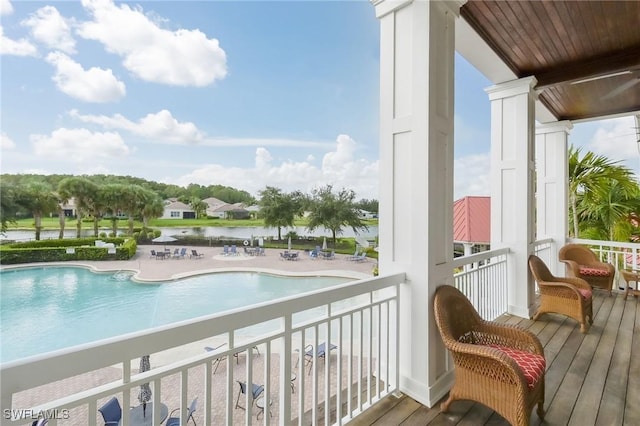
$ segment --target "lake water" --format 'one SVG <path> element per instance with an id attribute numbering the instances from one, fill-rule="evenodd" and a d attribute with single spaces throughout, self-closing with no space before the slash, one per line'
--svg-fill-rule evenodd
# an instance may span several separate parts
<path id="1" fill-rule="evenodd" d="M 169 228 L 155 228 L 161 230 L 162 235 L 176 236 L 185 235 L 195 235 L 203 237 L 225 237 L 243 239 L 248 239 L 252 237 L 277 237 L 277 228 L 255 227 L 171 227 Z M 292 231 L 296 232 L 299 236 L 320 237 L 331 237 L 331 232 L 323 227 L 318 228 L 314 232 L 310 232 L 303 226 L 289 228 L 282 228 L 281 233 L 284 237 L 288 232 Z M 378 226 L 372 226 L 356 235 L 351 228 L 345 228 L 342 233 L 337 237 L 352 237 L 360 236 L 368 239 L 372 239 L 378 237 Z M 33 240 L 35 237 L 35 231 L 15 231 L 9 230 L 0 239 L 7 239 L 19 241 L 24 241 Z M 50 231 L 46 230 L 41 232 L 41 239 L 51 239 L 58 238 L 59 230 Z M 65 238 L 76 238 L 76 229 L 74 227 L 65 229 Z M 88 227 L 82 230 L 82 237 L 93 237 L 93 229 Z M 112 230 L 104 228 L 99 231 L 108 233 Z"/>

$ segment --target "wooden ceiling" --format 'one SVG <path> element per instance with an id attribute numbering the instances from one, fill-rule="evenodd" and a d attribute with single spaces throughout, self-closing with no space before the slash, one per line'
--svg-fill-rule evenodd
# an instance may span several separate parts
<path id="1" fill-rule="evenodd" d="M 502 59 L 518 77 L 535 76 L 538 81 L 537 88 L 540 101 L 560 120 L 576 120 L 600 117 L 629 112 L 640 111 L 640 1 L 559 1 L 555 0 L 521 1 L 469 0 L 461 7 L 461 15 Z"/>

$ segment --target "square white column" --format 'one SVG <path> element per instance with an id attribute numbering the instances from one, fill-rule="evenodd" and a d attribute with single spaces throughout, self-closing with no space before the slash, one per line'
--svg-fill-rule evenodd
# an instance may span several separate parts
<path id="1" fill-rule="evenodd" d="M 527 261 L 529 254 L 533 253 L 535 232 L 533 221 L 535 204 L 534 195 L 534 182 L 535 172 L 534 155 L 535 93 L 533 89 L 536 83 L 535 77 L 529 77 L 493 86 L 487 89 L 491 103 L 491 249 L 509 248 L 507 285 L 508 289 L 508 313 L 527 318 L 532 317 L 535 292 Z"/>
<path id="2" fill-rule="evenodd" d="M 558 261 L 557 254 L 559 250 L 565 243 L 568 232 L 568 136 L 573 126 L 569 120 L 538 125 L 535 130 L 536 134 L 536 217 L 536 240 L 552 238 L 550 261 L 548 265 L 553 274 L 557 276 L 564 276 L 564 264 Z"/>
<path id="3" fill-rule="evenodd" d="M 433 294 L 439 285 L 453 284 L 453 218 L 453 160 L 455 23 L 461 3 L 437 1 L 398 1 L 382 0 L 373 2 L 381 26 L 380 139 L 380 177 L 379 266 L 381 274 L 405 272 L 408 282 L 401 287 L 400 362 L 400 390 L 428 406 L 435 404 L 450 388 L 452 377 L 447 354 L 436 327 L 432 307 Z"/>

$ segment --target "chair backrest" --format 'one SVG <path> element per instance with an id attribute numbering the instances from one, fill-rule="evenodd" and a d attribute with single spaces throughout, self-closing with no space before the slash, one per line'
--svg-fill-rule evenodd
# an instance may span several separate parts
<path id="1" fill-rule="evenodd" d="M 198 397 L 194 398 L 189 407 L 188 410 L 187 423 L 189 420 L 189 419 L 193 417 L 193 413 L 195 412 L 197 405 Z"/>
<path id="2" fill-rule="evenodd" d="M 191 250 L 192 254 L 192 255 L 197 256 L 198 256 L 198 254 L 197 250 L 193 249 Z"/>
<path id="3" fill-rule="evenodd" d="M 187 249 L 186 248 L 182 248 L 180 252 L 180 255 L 186 255 L 187 251 Z"/>
<path id="4" fill-rule="evenodd" d="M 600 262 L 597 256 L 592 250 L 582 245 L 578 244 L 565 244 L 560 250 L 558 254 L 559 260 L 573 260 L 579 264 L 586 265 L 596 262 Z"/>
<path id="5" fill-rule="evenodd" d="M 105 422 L 120 422 L 122 415 L 122 410 L 119 402 L 116 397 L 113 397 L 108 401 L 100 408 L 98 410 L 102 415 Z"/>
<path id="6" fill-rule="evenodd" d="M 466 296 L 455 287 L 448 285 L 441 285 L 436 290 L 433 303 L 436 323 L 446 347 L 450 349 L 451 345 L 456 342 L 474 343 L 475 338 L 473 332 L 482 321 L 476 310 Z"/>
<path id="7" fill-rule="evenodd" d="M 552 282 L 555 278 L 550 271 L 544 262 L 540 258 L 535 255 L 530 255 L 528 261 L 529 266 L 531 271 L 534 278 L 539 284 L 545 282 Z"/>
<path id="8" fill-rule="evenodd" d="M 151 254 L 151 255 L 155 256 L 156 255 L 156 251 L 154 250 L 150 250 Z"/>

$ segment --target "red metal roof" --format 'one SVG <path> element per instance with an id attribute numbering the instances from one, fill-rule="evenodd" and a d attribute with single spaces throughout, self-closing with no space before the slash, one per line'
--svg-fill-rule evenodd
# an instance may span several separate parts
<path id="1" fill-rule="evenodd" d="M 490 244 L 490 197 L 486 196 L 467 196 L 454 202 L 453 213 L 454 242 L 468 242 Z"/>

